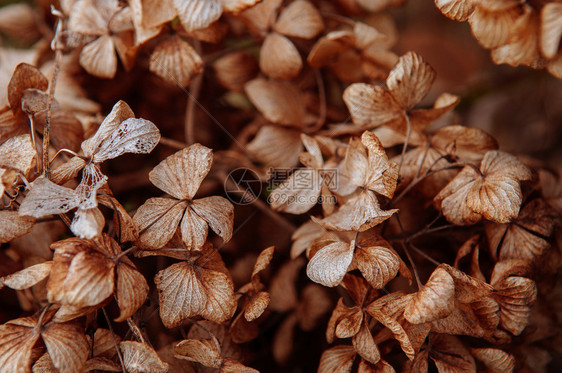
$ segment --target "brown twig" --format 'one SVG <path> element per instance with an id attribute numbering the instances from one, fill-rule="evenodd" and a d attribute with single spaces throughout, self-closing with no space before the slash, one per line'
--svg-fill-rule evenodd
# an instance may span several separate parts
<path id="1" fill-rule="evenodd" d="M 190 86 L 190 90 L 187 103 L 184 126 L 186 143 L 189 145 L 193 144 L 195 141 L 195 135 L 194 131 L 195 123 L 195 107 L 201 91 L 202 85 L 203 72 L 192 79 Z M 195 39 L 194 44 L 195 48 L 198 53 L 201 54 L 201 45 L 199 41 Z"/>

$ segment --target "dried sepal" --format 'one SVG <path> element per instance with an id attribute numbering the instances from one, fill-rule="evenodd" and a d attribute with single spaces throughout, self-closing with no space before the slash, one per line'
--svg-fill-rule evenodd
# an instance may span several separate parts
<path id="1" fill-rule="evenodd" d="M 371 228 L 381 223 L 389 218 L 399 210 L 395 209 L 387 210 L 382 210 L 374 193 L 369 190 L 363 190 L 356 196 L 351 198 L 334 213 L 323 219 L 312 217 L 312 220 L 327 229 L 342 231 L 357 231 L 361 232 Z"/>
<path id="2" fill-rule="evenodd" d="M 223 322 L 231 318 L 236 309 L 232 279 L 217 251 L 211 247 L 204 246 L 200 254 L 195 254 L 186 261 L 175 264 L 157 273 L 155 277 L 155 283 L 159 292 L 160 310 L 160 316 L 165 326 L 170 328 L 179 325 L 185 319 L 198 315 L 215 322 Z"/>
<path id="3" fill-rule="evenodd" d="M 348 243 L 339 241 L 328 243 L 314 254 L 307 266 L 307 274 L 310 279 L 325 286 L 332 287 L 336 286 L 340 283 L 347 272 L 348 268 L 352 261 L 355 245 L 355 241 Z"/>
<path id="4" fill-rule="evenodd" d="M 15 170 L 22 173 L 23 175 L 27 175 L 35 163 L 37 153 L 33 145 L 30 135 L 26 134 L 12 137 L 7 140 L 0 145 L 0 168 Z"/>
<path id="5" fill-rule="evenodd" d="M 148 174 L 152 183 L 169 194 L 176 199 L 152 198 L 139 208 L 133 218 L 140 232 L 139 240 L 141 245 L 152 249 L 158 249 L 165 245 L 172 237 L 176 230 L 179 222 L 182 239 L 187 246 L 195 250 L 199 250 L 207 240 L 208 226 L 226 242 L 231 239 L 233 220 L 233 205 L 223 197 L 215 196 L 192 200 L 202 181 L 209 171 L 212 163 L 212 151 L 199 144 L 194 144 L 168 157 L 158 165 Z"/>
<path id="6" fill-rule="evenodd" d="M 357 263 L 358 268 L 370 285 L 377 289 L 381 289 L 391 280 L 395 277 L 398 272 L 400 265 L 400 260 L 398 256 L 386 241 L 382 240 L 377 245 L 369 244 L 368 246 L 358 245 L 354 257 Z"/>
<path id="7" fill-rule="evenodd" d="M 13 289 L 20 290 L 30 288 L 46 278 L 50 274 L 53 262 L 51 261 L 47 261 L 42 263 L 36 264 L 23 269 L 10 275 L 0 277 L 0 286 L 7 286 Z"/>
<path id="8" fill-rule="evenodd" d="M 257 78 L 247 83 L 245 87 L 245 91 L 251 101 L 265 118 L 271 122 L 284 125 L 300 127 L 304 123 L 305 113 L 305 109 L 300 91 L 295 86 L 288 82 L 270 80 L 266 80 L 262 78 Z"/>
<path id="9" fill-rule="evenodd" d="M 216 60 L 213 64 L 217 79 L 221 85 L 230 90 L 238 92 L 242 92 L 245 84 L 256 76 L 258 68 L 256 59 L 251 55 L 242 51 L 241 51 L 228 54 Z"/>
<path id="10" fill-rule="evenodd" d="M 343 373 L 350 372 L 356 355 L 355 349 L 352 346 L 343 345 L 337 346 L 324 351 L 321 356 L 319 365 L 318 370 L 319 373 L 325 373 L 332 372 Z"/>
<path id="11" fill-rule="evenodd" d="M 307 39 L 311 39 L 315 37 L 323 30 L 324 26 L 322 18 L 318 11 L 310 2 L 302 0 L 298 0 L 291 3 L 282 11 L 273 27 L 274 30 L 286 36 L 297 37 Z"/>
<path id="12" fill-rule="evenodd" d="M 261 71 L 269 77 L 275 79 L 284 79 L 289 80 L 295 78 L 300 72 L 302 68 L 302 59 L 297 49 L 291 41 L 287 37 L 275 32 L 267 35 L 260 50 L 260 55 L 259 64 Z"/>
<path id="13" fill-rule="evenodd" d="M 446 16 L 454 20 L 459 21 L 466 21 L 472 13 L 474 9 L 474 4 L 472 0 L 435 0 L 435 4 L 442 13 Z"/>
<path id="14" fill-rule="evenodd" d="M 13 113 L 17 115 L 22 112 L 21 103 L 22 98 L 25 92 L 29 88 L 33 88 L 42 91 L 46 91 L 48 87 L 48 79 L 41 73 L 37 67 L 26 63 L 22 63 L 17 65 L 8 84 L 7 90 L 8 94 L 7 96 L 10 107 Z"/>
<path id="15" fill-rule="evenodd" d="M 414 324 L 418 324 L 443 318 L 450 314 L 453 310 L 454 306 L 455 288 L 454 281 L 450 274 L 443 269 L 439 268 L 434 271 L 426 284 L 420 291 L 416 293 L 406 306 L 404 313 L 404 317 L 410 322 Z"/>
<path id="16" fill-rule="evenodd" d="M 381 358 L 380 353 L 371 333 L 365 321 L 363 321 L 360 329 L 358 333 L 353 337 L 352 341 L 354 348 L 360 356 L 364 359 L 368 361 L 372 364 L 377 364 Z"/>
<path id="17" fill-rule="evenodd" d="M 155 350 L 143 343 L 132 341 L 124 341 L 118 344 L 123 356 L 123 362 L 128 372 L 135 373 L 143 373 L 147 372 L 162 373 L 168 372 L 168 364 L 161 361 Z"/>
<path id="18" fill-rule="evenodd" d="M 510 276 L 491 284 L 496 288 L 497 292 L 493 296 L 500 306 L 500 326 L 514 335 L 519 335 L 527 325 L 531 313 L 531 309 L 535 302 L 537 297 L 537 289 L 535 281 L 524 277 L 516 276 Z"/>
<path id="19" fill-rule="evenodd" d="M 409 109 L 419 102 L 428 92 L 435 77 L 435 72 L 419 55 L 412 52 L 410 52 L 399 58 L 398 62 L 390 73 L 386 81 L 387 86 L 392 95 L 402 108 Z"/>
<path id="20" fill-rule="evenodd" d="M 221 355 L 220 347 L 216 341 L 212 339 L 194 340 L 196 339 L 187 339 L 178 343 L 174 348 L 175 356 L 179 358 L 199 363 L 205 366 L 213 368 L 220 368 L 223 362 Z"/>
<path id="21" fill-rule="evenodd" d="M 492 256 L 500 260 L 511 259 L 521 259 L 534 261 L 539 257 L 550 247 L 550 243 L 546 239 L 552 235 L 555 224 L 555 217 L 550 209 L 542 199 L 535 199 L 524 205 L 519 214 L 510 224 L 501 224 L 489 223 L 485 224 L 485 230 Z"/>
<path id="22" fill-rule="evenodd" d="M 203 61 L 197 52 L 186 42 L 177 35 L 175 35 L 164 40 L 159 43 L 151 55 L 150 59 L 149 70 L 166 80 L 181 87 L 187 87 L 193 78 L 203 72 Z"/>
<path id="23" fill-rule="evenodd" d="M 57 242 L 51 246 L 55 252 L 53 260 L 53 269 L 47 285 L 47 294 L 50 301 L 63 305 L 55 316 L 56 320 L 68 320 L 79 316 L 104 303 L 114 292 L 121 311 L 119 322 L 129 317 L 142 305 L 148 294 L 148 286 L 144 278 L 131 261 L 124 257 L 120 257 L 121 251 L 118 244 L 107 235 L 102 235 L 93 240 L 73 238 Z"/>
<path id="24" fill-rule="evenodd" d="M 470 353 L 479 361 L 483 363 L 489 373 L 511 373 L 515 368 L 516 362 L 514 356 L 500 349 L 494 348 L 471 348 Z"/>
<path id="25" fill-rule="evenodd" d="M 222 15 L 222 4 L 220 0 L 210 0 L 206 1 L 196 0 L 173 0 L 173 4 L 181 22 L 186 31 L 190 32 L 199 29 L 205 28 L 217 20 Z"/>
<path id="26" fill-rule="evenodd" d="M 0 213 L 0 243 L 10 242 L 12 240 L 16 238 L 24 235 L 31 231 L 35 223 L 35 218 L 28 216 L 23 216 L 19 215 L 17 211 L 2 210 Z"/>
<path id="27" fill-rule="evenodd" d="M 303 149 L 303 145 L 300 138 L 300 131 L 294 129 L 286 128 L 270 125 L 265 125 L 259 129 L 255 137 L 246 147 L 253 158 L 271 167 L 277 168 L 290 167 L 295 166 L 299 160 L 299 155 Z M 277 144 L 273 148 L 271 144 Z"/>
<path id="28" fill-rule="evenodd" d="M 435 198 L 435 203 L 442 211 L 447 220 L 458 225 L 467 225 L 476 223 L 483 218 L 500 223 L 508 223 L 518 215 L 522 199 L 522 194 L 519 182 L 531 179 L 531 171 L 515 157 L 507 153 L 496 151 L 491 151 L 486 153 L 478 170 L 470 166 L 466 166 L 457 175 Z"/>
<path id="29" fill-rule="evenodd" d="M 88 344 L 82 328 L 74 323 L 66 323 L 46 322 L 52 315 L 52 311 L 47 317 L 45 324 L 39 324 L 39 317 L 28 317 L 12 320 L 0 327 L 0 366 L 5 370 L 16 372 L 26 372 L 31 371 L 32 350 L 37 341 L 42 338 L 54 366 L 58 371 L 66 373 L 81 371 L 88 356 Z"/>

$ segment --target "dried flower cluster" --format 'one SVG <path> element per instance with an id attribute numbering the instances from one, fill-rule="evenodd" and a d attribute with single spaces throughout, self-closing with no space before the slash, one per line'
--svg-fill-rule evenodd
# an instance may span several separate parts
<path id="1" fill-rule="evenodd" d="M 560 42 L 562 38 L 562 4 L 557 0 L 536 1 L 502 0 L 435 0 L 435 4 L 445 16 L 457 21 L 468 21 L 474 35 L 483 47 L 490 49 L 493 61 L 498 64 L 508 64 L 514 66 L 525 65 L 535 68 L 545 68 L 553 75 L 562 79 L 562 55 Z"/>
<path id="2" fill-rule="evenodd" d="M 273 371 L 366 372 L 546 372 L 550 360 L 561 355 L 562 283 L 558 280 L 562 265 L 562 185 L 558 171 L 542 161 L 500 150 L 500 141 L 482 129 L 463 126 L 455 110 L 462 97 L 440 91 L 445 84 L 434 84 L 439 75 L 418 51 L 397 52 L 400 33 L 388 8 L 406 6 L 401 0 L 165 0 L 38 0 L 33 6 L 21 2 L 0 8 L 0 31 L 7 37 L 0 53 L 0 372 L 242 372 Z M 491 51 L 494 62 L 543 67 L 562 79 L 562 9 L 559 2 L 436 0 L 437 7 L 450 18 L 469 21 L 476 38 Z"/>

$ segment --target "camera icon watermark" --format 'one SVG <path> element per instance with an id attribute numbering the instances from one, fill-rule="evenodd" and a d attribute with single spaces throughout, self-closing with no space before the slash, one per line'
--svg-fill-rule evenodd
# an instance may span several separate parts
<path id="1" fill-rule="evenodd" d="M 228 175 L 224 183 L 224 190 L 227 198 L 233 203 L 239 205 L 247 205 L 252 203 L 259 198 L 262 192 L 263 185 L 259 175 L 251 169 L 242 167 L 232 170 Z"/>

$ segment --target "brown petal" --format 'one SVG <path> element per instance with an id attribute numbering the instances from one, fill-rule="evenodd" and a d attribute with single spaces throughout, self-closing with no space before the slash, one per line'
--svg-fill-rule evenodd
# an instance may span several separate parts
<path id="1" fill-rule="evenodd" d="M 20 216 L 17 211 L 2 210 L 0 213 L 0 243 L 10 242 L 12 240 L 16 238 L 24 235 L 31 231 L 35 223 L 35 218 L 27 216 Z"/>
<path id="2" fill-rule="evenodd" d="M 380 32 L 375 28 L 364 23 L 360 22 L 355 22 L 353 29 L 353 32 L 355 36 L 355 45 L 358 49 L 362 50 L 366 49 L 372 45 L 376 43 L 383 43 L 387 40 L 387 36 L 384 33 Z"/>
<path id="3" fill-rule="evenodd" d="M 242 18 L 247 23 L 250 30 L 259 34 L 265 33 L 271 26 L 275 19 L 278 8 L 280 7 L 283 1 L 281 0 L 264 0 L 248 9 L 242 13 Z"/>
<path id="4" fill-rule="evenodd" d="M 308 221 L 302 225 L 293 233 L 292 237 L 293 243 L 291 249 L 291 258 L 294 259 L 301 255 L 304 252 L 311 246 L 313 241 L 322 236 L 326 231 L 319 225 L 312 221 Z"/>
<path id="5" fill-rule="evenodd" d="M 361 328 L 358 333 L 354 336 L 352 340 L 354 348 L 361 357 L 366 360 L 373 364 L 377 364 L 381 358 L 380 353 L 377 346 L 365 321 L 362 321 Z"/>
<path id="6" fill-rule="evenodd" d="M 459 339 L 451 335 L 445 334 L 436 334 L 432 336 L 432 351 L 429 353 L 438 369 L 438 370 L 443 372 L 448 371 L 458 373 L 467 373 L 476 371 L 476 365 L 474 359 L 466 348 Z"/>
<path id="7" fill-rule="evenodd" d="M 199 363 L 205 366 L 213 368 L 220 368 L 222 364 L 221 352 L 217 342 L 211 339 L 196 340 L 192 339 L 187 339 L 178 343 L 174 348 L 175 356 L 178 358 L 185 359 L 190 361 Z"/>
<path id="8" fill-rule="evenodd" d="M 122 352 L 124 365 L 128 372 L 135 373 L 142 373 L 146 372 L 157 373 L 164 373 L 168 372 L 168 364 L 161 361 L 155 351 L 150 347 L 142 343 L 131 341 L 125 341 L 118 344 Z"/>
<path id="9" fill-rule="evenodd" d="M 347 373 L 351 371 L 356 352 L 352 346 L 341 345 L 339 346 L 333 347 L 323 352 L 318 369 L 318 373 Z"/>
<path id="10" fill-rule="evenodd" d="M 116 297 L 120 311 L 120 316 L 114 320 L 117 322 L 121 322 L 132 316 L 144 303 L 147 297 L 149 290 L 149 288 L 145 278 L 134 266 L 126 263 L 120 263 L 117 267 Z"/>
<path id="11" fill-rule="evenodd" d="M 235 14 L 255 5 L 260 0 L 221 0 L 222 5 L 225 12 L 235 13 Z"/>
<path id="12" fill-rule="evenodd" d="M 467 225 L 474 224 L 481 220 L 481 216 L 472 210 L 467 205 L 467 201 L 468 195 L 474 183 L 478 180 L 479 176 L 475 170 L 469 166 L 465 166 L 457 175 L 454 179 L 449 182 L 434 199 L 434 202 L 438 208 L 440 208 L 443 214 L 449 222 L 458 225 Z"/>
<path id="13" fill-rule="evenodd" d="M 259 373 L 259 371 L 255 369 L 248 367 L 237 361 L 233 359 L 227 358 L 225 358 L 223 364 L 221 368 L 221 372 L 224 373 Z"/>
<path id="14" fill-rule="evenodd" d="M 425 286 L 419 291 L 418 291 L 406 306 L 404 313 L 404 317 L 410 322 L 414 324 L 418 324 L 439 319 L 444 317 L 451 313 L 454 307 L 454 302 L 455 288 L 453 278 L 445 270 L 438 268 L 432 274 Z"/>
<path id="15" fill-rule="evenodd" d="M 313 281 L 329 287 L 333 287 L 339 284 L 347 272 L 348 268 L 352 261 L 355 242 L 354 240 L 350 245 L 343 242 L 334 242 L 320 249 L 310 260 L 307 266 L 307 276 Z"/>
<path id="16" fill-rule="evenodd" d="M 159 272 L 154 279 L 159 292 L 160 306 L 160 314 L 165 327 L 173 327 L 179 325 L 182 320 L 196 315 L 200 315 L 205 318 L 220 323 L 232 317 L 236 307 L 236 303 L 234 297 L 232 280 L 228 274 L 215 269 L 199 268 L 194 267 L 184 262 L 175 264 Z M 207 265 L 216 265 L 207 261 Z M 217 253 L 218 260 L 222 263 Z"/>
<path id="17" fill-rule="evenodd" d="M 370 285 L 377 289 L 383 288 L 386 284 L 388 282 L 395 277 L 400 266 L 400 262 L 395 251 L 384 246 L 371 246 L 369 247 L 358 247 L 355 253 L 355 258 L 358 267 L 361 272 Z"/>
<path id="18" fill-rule="evenodd" d="M 553 217 L 542 199 L 536 199 L 524 205 L 514 222 L 508 225 L 492 224 L 486 224 L 485 229 L 488 239 L 490 248 L 495 257 L 499 256 L 500 260 L 511 259 L 524 259 L 533 262 L 547 249 L 550 247 L 550 243 L 544 239 L 553 233 L 554 223 Z"/>
<path id="19" fill-rule="evenodd" d="M 326 218 L 320 220 L 314 217 L 312 219 L 325 228 L 340 231 L 348 231 L 352 230 L 361 232 L 381 223 L 389 218 L 398 211 L 397 209 L 387 210 L 381 210 L 378 202 L 373 192 L 366 190 L 360 193 L 357 197 L 354 197 L 341 206 L 339 210 Z"/>
<path id="20" fill-rule="evenodd" d="M 540 49 L 539 30 L 540 25 L 538 19 L 530 8 L 526 8 L 526 12 L 517 19 L 514 26 L 510 26 L 513 34 L 507 43 L 496 48 L 491 53 L 493 61 L 497 64 L 501 64 L 506 63 L 515 66 L 522 64 L 527 65 L 536 65 L 539 60 L 539 47 Z"/>
<path id="21" fill-rule="evenodd" d="M 519 15 L 517 9 L 513 9 L 504 11 L 491 11 L 487 10 L 483 7 L 477 7 L 469 19 L 472 31 L 477 40 L 487 49 L 498 47 L 507 43 L 511 34 L 511 30 Z"/>
<path id="22" fill-rule="evenodd" d="M 307 58 L 307 61 L 310 66 L 314 68 L 318 68 L 327 64 L 339 54 L 349 48 L 354 41 L 354 34 L 350 31 L 342 30 L 340 31 L 333 31 L 318 40 L 311 49 Z"/>
<path id="23" fill-rule="evenodd" d="M 560 21 L 562 18 L 562 4 L 554 2 L 545 4 L 541 10 L 540 44 L 541 50 L 545 57 L 550 58 L 554 58 L 558 52 L 562 35 L 562 22 Z"/>
<path id="24" fill-rule="evenodd" d="M 55 293 L 49 291 L 48 295 L 50 300 L 72 305 L 78 307 L 95 306 L 99 304 L 109 297 L 113 293 L 114 287 L 114 272 L 115 264 L 110 260 L 98 254 L 82 251 L 75 256 L 72 260 L 61 289 Z"/>
<path id="25" fill-rule="evenodd" d="M 432 83 L 435 78 L 435 71 L 423 60 L 421 56 L 413 52 L 409 52 L 401 57 L 398 62 L 389 74 L 386 83 L 390 91 L 400 106 L 404 109 L 410 109 L 425 97 L 430 88 Z"/>
<path id="26" fill-rule="evenodd" d="M 176 84 L 184 88 L 188 86 L 194 76 L 203 72 L 203 61 L 197 52 L 185 41 L 176 35 L 166 39 L 160 42 L 151 54 L 149 68 L 152 72 L 171 83 Z"/>
<path id="27" fill-rule="evenodd" d="M 12 137 L 0 145 L 0 168 L 15 170 L 20 172 L 26 176 L 34 164 L 37 153 L 32 143 L 30 135 L 26 134 Z"/>
<path id="28" fill-rule="evenodd" d="M 307 39 L 311 39 L 315 37 L 323 30 L 324 26 L 321 16 L 318 11 L 310 2 L 302 0 L 296 0 L 288 5 L 281 13 L 273 27 L 273 29 L 279 33 L 287 36 L 296 37 Z"/>
<path id="29" fill-rule="evenodd" d="M 269 77 L 275 79 L 283 79 L 290 80 L 296 77 L 300 72 L 302 68 L 302 59 L 294 44 L 286 37 L 278 33 L 274 32 L 267 35 L 260 50 L 260 55 L 259 64 L 261 71 Z"/>
<path id="30" fill-rule="evenodd" d="M 221 16 L 222 12 L 222 3 L 218 0 L 208 0 L 204 1 L 196 0 L 174 0 L 173 3 L 182 24 L 186 31 L 191 32 L 191 31 L 207 27 Z"/>
<path id="31" fill-rule="evenodd" d="M 297 293 L 295 283 L 301 269 L 304 264 L 304 258 L 297 258 L 297 259 L 289 261 L 282 265 L 271 282 L 270 289 L 271 298 L 270 305 L 272 309 L 278 312 L 286 312 L 293 308 L 297 305 Z"/>
<path id="32" fill-rule="evenodd" d="M 149 174 L 150 181 L 160 189 L 166 192 L 177 199 L 193 198 L 199 187 L 202 181 L 210 170 L 213 158 L 212 150 L 199 144 L 195 144 L 183 149 L 168 157 L 157 165 Z"/>
<path id="33" fill-rule="evenodd" d="M 260 317 L 268 306 L 270 301 L 270 297 L 269 293 L 262 291 L 251 297 L 244 311 L 244 317 L 246 321 L 250 322 Z"/>
<path id="34" fill-rule="evenodd" d="M 500 305 L 500 325 L 506 330 L 515 335 L 519 335 L 527 325 L 531 312 L 531 308 L 535 302 L 537 297 L 537 288 L 535 282 L 527 278 L 515 276 L 505 278 L 498 284 L 494 285 L 498 291 L 493 297 Z"/>
<path id="35" fill-rule="evenodd" d="M 93 157 L 102 142 L 111 136 L 117 129 L 123 121 L 129 118 L 134 118 L 134 113 L 126 102 L 119 100 L 113 107 L 110 113 L 106 116 L 93 136 L 85 140 L 81 145 L 81 147 L 86 157 Z"/>
<path id="36" fill-rule="evenodd" d="M 200 217 L 191 207 L 185 209 L 184 215 L 180 224 L 180 230 L 183 243 L 184 242 L 188 249 L 193 250 L 200 250 L 206 241 L 208 233 L 208 223 Z"/>
<path id="37" fill-rule="evenodd" d="M 258 69 L 256 58 L 246 52 L 240 51 L 238 52 L 230 53 L 216 60 L 213 64 L 217 79 L 221 85 L 230 90 L 238 92 L 242 92 L 245 84 L 256 76 Z"/>
<path id="38" fill-rule="evenodd" d="M 31 366 L 32 350 L 40 335 L 32 328 L 20 325 L 8 324 L 0 325 L 0 365 L 4 371 L 23 373 L 30 371 Z"/>
<path id="39" fill-rule="evenodd" d="M 300 131 L 267 125 L 260 128 L 254 139 L 249 143 L 246 148 L 251 155 L 257 160 L 265 164 L 270 167 L 277 168 L 288 168 L 297 165 L 299 158 L 299 154 L 303 151 L 303 146 L 300 137 Z"/>
<path id="40" fill-rule="evenodd" d="M 150 153 L 158 143 L 160 139 L 160 134 L 158 128 L 150 121 L 140 118 L 128 118 L 121 122 L 114 132 L 100 142 L 95 153 L 92 157 L 92 161 L 96 163 L 100 163 L 106 160 L 115 158 L 125 153 L 144 154 Z"/>
<path id="41" fill-rule="evenodd" d="M 338 321 L 335 330 L 335 336 L 342 339 L 351 337 L 356 335 L 360 330 L 363 324 L 364 316 L 363 311 L 358 307 L 354 307 L 352 312 L 348 313 L 341 317 Z"/>
<path id="42" fill-rule="evenodd" d="M 278 328 L 274 337 L 272 348 L 273 352 L 274 359 L 279 363 L 286 363 L 291 356 L 293 349 L 295 330 L 297 323 L 298 319 L 296 313 L 290 313 L 283 321 L 281 325 Z"/>
<path id="43" fill-rule="evenodd" d="M 301 300 L 297 308 L 296 313 L 299 320 L 299 325 L 302 330 L 307 331 L 311 331 L 317 327 L 324 317 L 333 307 L 328 291 L 324 287 L 314 284 L 307 284 L 301 292 Z"/>
<path id="44" fill-rule="evenodd" d="M 81 52 L 79 61 L 81 66 L 89 73 L 98 77 L 111 79 L 115 76 L 117 69 L 117 57 L 115 51 L 115 45 L 112 38 L 109 34 L 105 34 L 85 46 Z"/>
<path id="45" fill-rule="evenodd" d="M 50 274 L 53 262 L 51 261 L 47 261 L 45 262 L 30 266 L 24 269 L 10 275 L 1 277 L 0 280 L 0 284 L 5 285 L 13 289 L 20 290 L 26 289 L 33 286 L 46 278 Z"/>
<path id="46" fill-rule="evenodd" d="M 252 272 L 251 279 L 254 280 L 258 274 L 267 268 L 272 260 L 275 248 L 274 246 L 270 246 L 262 251 L 259 255 L 257 259 Z"/>
<path id="47" fill-rule="evenodd" d="M 460 22 L 467 20 L 474 10 L 474 5 L 472 1 L 458 0 L 435 0 L 435 4 L 440 11 L 447 17 Z"/>
<path id="48" fill-rule="evenodd" d="M 157 198 L 151 198 L 138 208 L 133 218 L 133 220 L 137 226 L 139 231 L 139 242 L 143 248 L 158 249 L 162 247 L 170 241 L 177 229 L 188 203 L 166 198 Z"/>
<path id="49" fill-rule="evenodd" d="M 81 371 L 89 354 L 89 347 L 84 332 L 81 327 L 74 323 L 58 323 L 50 322 L 41 332 L 41 334 L 54 365 L 61 373 L 71 373 Z"/>
<path id="50" fill-rule="evenodd" d="M 21 99 L 26 89 L 31 88 L 35 88 L 41 91 L 46 91 L 48 87 L 48 80 L 36 67 L 25 63 L 20 63 L 16 67 L 8 84 L 7 90 L 8 94 L 8 101 L 11 109 L 14 114 L 21 113 Z"/>
<path id="51" fill-rule="evenodd" d="M 231 239 L 233 231 L 234 211 L 233 205 L 225 198 L 218 196 L 212 196 L 195 200 L 194 200 L 190 207 L 199 216 L 206 221 L 211 229 L 223 239 L 223 242 L 227 242 Z"/>
<path id="52" fill-rule="evenodd" d="M 380 86 L 374 86 L 363 83 L 356 83 L 351 85 L 344 91 L 343 98 L 348 108 L 354 124 L 362 126 L 376 127 L 403 117 L 402 109 L 391 93 Z"/>
<path id="53" fill-rule="evenodd" d="M 483 363 L 486 367 L 489 373 L 511 373 L 515 368 L 515 360 L 514 356 L 500 349 L 494 348 L 471 348 L 470 352 L 475 358 Z"/>
<path id="54" fill-rule="evenodd" d="M 259 78 L 246 83 L 245 90 L 249 98 L 264 117 L 271 122 L 285 125 L 298 126 L 302 126 L 305 116 L 305 111 L 304 102 L 298 89 L 293 85 L 287 82 L 275 81 L 270 81 Z"/>

